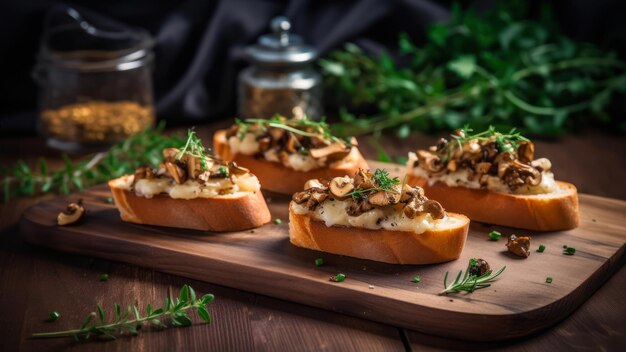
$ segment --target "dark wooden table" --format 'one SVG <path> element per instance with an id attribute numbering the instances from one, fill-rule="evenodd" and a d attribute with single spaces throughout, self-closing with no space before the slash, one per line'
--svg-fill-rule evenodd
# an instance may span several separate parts
<path id="1" fill-rule="evenodd" d="M 29 350 L 117 350 L 121 351 L 156 350 L 243 350 L 298 351 L 319 350 L 342 351 L 417 350 L 421 351 L 502 349 L 525 351 L 554 350 L 621 350 L 626 340 L 626 302 L 622 293 L 626 288 L 626 268 L 622 267 L 584 304 L 569 317 L 545 332 L 519 340 L 490 344 L 460 341 L 433 336 L 255 294 L 165 274 L 119 263 L 61 253 L 24 244 L 15 224 L 24 208 L 44 198 L 39 197 L 14 200 L 0 208 L 0 333 L 0 351 Z M 186 282 L 200 293 L 214 293 L 217 299 L 209 307 L 215 321 L 211 325 L 197 324 L 187 328 L 167 329 L 163 331 L 148 329 L 136 337 L 123 337 L 114 342 L 76 343 L 71 338 L 63 339 L 33 340 L 28 337 L 34 332 L 76 328 L 98 303 L 110 304 L 114 302 L 144 306 L 149 303 L 160 304 L 171 289 L 175 291 Z M 626 200 L 626 138 L 588 132 L 581 135 L 573 135 L 554 142 L 537 142 L 537 154 L 552 159 L 558 178 L 567 180 L 577 185 L 580 192 Z M 59 162 L 59 153 L 45 149 L 42 141 L 35 138 L 5 139 L 0 141 L 0 165 L 9 166 L 19 158 L 33 164 L 41 154 Z M 388 135 L 378 140 L 390 156 L 404 156 L 408 150 L 429 145 L 436 137 L 415 135 L 403 141 Z M 362 137 L 361 148 L 367 156 L 374 159 L 377 152 L 372 141 Z M 201 137 L 208 141 L 212 130 L 220 124 L 198 127 Z M 53 323 L 44 321 L 53 309 L 61 313 L 61 318 Z M 110 278 L 104 282 L 99 281 L 100 273 L 108 273 Z"/>

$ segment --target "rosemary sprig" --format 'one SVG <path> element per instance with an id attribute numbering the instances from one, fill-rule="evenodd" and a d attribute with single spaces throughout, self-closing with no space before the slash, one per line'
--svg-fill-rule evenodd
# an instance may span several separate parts
<path id="1" fill-rule="evenodd" d="M 398 192 L 392 188 L 400 183 L 398 177 L 391 178 L 388 171 L 385 169 L 376 169 L 373 174 L 371 178 L 373 182 L 374 186 L 369 188 L 363 188 L 357 187 L 346 195 L 350 196 L 354 199 L 364 199 L 368 194 L 380 191 L 386 191 L 396 193 Z"/>
<path id="2" fill-rule="evenodd" d="M 486 272 L 481 276 L 477 276 L 470 274 L 470 268 L 474 265 L 476 265 L 476 260 L 471 258 L 464 274 L 462 269 L 458 274 L 454 281 L 449 285 L 447 284 L 448 272 L 445 273 L 444 280 L 444 290 L 439 294 L 456 293 L 464 291 L 470 293 L 476 291 L 474 290 L 485 288 L 491 286 L 491 282 L 494 280 L 505 270 L 506 266 L 504 266 L 498 270 L 494 275 L 491 269 Z"/>
<path id="3" fill-rule="evenodd" d="M 252 118 L 243 120 L 236 119 L 235 121 L 239 128 L 239 135 L 241 139 L 249 130 L 251 126 L 256 125 L 266 129 L 269 127 L 282 129 L 292 133 L 308 137 L 318 137 L 335 142 L 341 142 L 346 141 L 333 135 L 328 124 L 323 118 L 319 121 L 311 120 L 307 118 L 297 119 L 284 119 L 278 114 L 269 119 L 256 119 Z"/>
<path id="4" fill-rule="evenodd" d="M 66 331 L 35 333 L 31 338 L 46 338 L 73 337 L 77 340 L 86 340 L 93 336 L 98 336 L 111 339 L 116 339 L 116 335 L 122 335 L 126 333 L 132 335 L 137 335 L 140 328 L 145 323 L 164 328 L 168 326 L 161 320 L 165 317 L 170 318 L 170 324 L 175 327 L 183 327 L 193 325 L 192 321 L 188 314 L 189 310 L 195 309 L 201 319 L 207 323 L 211 323 L 211 316 L 207 309 L 206 305 L 214 300 L 214 296 L 210 294 L 197 298 L 194 289 L 187 285 L 183 285 L 178 298 L 167 297 L 163 306 L 153 310 L 152 306 L 148 303 L 143 316 L 136 305 L 128 306 L 126 310 L 122 311 L 121 306 L 115 302 L 115 315 L 112 322 L 107 323 L 105 311 L 101 305 L 97 305 L 97 312 L 89 314 L 80 328 Z"/>
<path id="5" fill-rule="evenodd" d="M 134 172 L 136 168 L 148 165 L 155 167 L 161 162 L 163 148 L 182 145 L 184 141 L 178 136 L 163 136 L 164 123 L 160 123 L 157 128 L 148 129 L 113 146 L 107 151 L 94 154 L 82 161 L 72 162 L 67 155 L 63 155 L 64 166 L 61 170 L 51 171 L 45 159 L 40 159 L 38 168 L 31 168 L 20 159 L 13 168 L 0 169 L 0 181 L 2 185 L 4 199 L 5 203 L 13 197 L 52 193 L 68 193 L 74 190 L 79 190 L 89 186 L 108 181 L 110 179 Z"/>

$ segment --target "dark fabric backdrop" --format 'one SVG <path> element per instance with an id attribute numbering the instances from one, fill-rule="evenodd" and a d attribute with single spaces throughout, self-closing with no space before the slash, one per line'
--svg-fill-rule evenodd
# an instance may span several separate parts
<path id="1" fill-rule="evenodd" d="M 157 115 L 171 124 L 193 123 L 233 115 L 235 108 L 236 74 L 246 64 L 242 57 L 242 49 L 255 41 L 258 36 L 269 31 L 269 21 L 273 16 L 286 15 L 291 19 L 293 31 L 301 35 L 323 54 L 347 41 L 353 41 L 374 52 L 386 47 L 394 50 L 399 32 L 407 32 L 419 43 L 423 38 L 425 27 L 433 21 L 445 21 L 449 15 L 450 1 L 418 0 L 364 0 L 344 1 L 298 0 L 281 1 L 273 0 L 224 0 L 220 1 L 198 0 L 153 1 L 149 0 L 69 1 L 67 2 L 112 18 L 130 25 L 146 28 L 156 38 L 154 79 Z M 19 0 L 2 0 L 0 4 L 0 136 L 34 134 L 37 111 L 37 88 L 29 73 L 35 62 L 44 17 L 47 10 L 62 2 L 54 0 L 37 1 Z M 566 32 L 576 39 L 594 42 L 618 51 L 624 51 L 624 12 L 619 0 L 574 0 L 570 1 L 552 1 L 555 12 Z M 492 1 L 461 2 L 465 5 L 473 4 L 480 10 L 492 6 Z M 537 9 L 541 1 L 532 1 L 533 8 Z"/>

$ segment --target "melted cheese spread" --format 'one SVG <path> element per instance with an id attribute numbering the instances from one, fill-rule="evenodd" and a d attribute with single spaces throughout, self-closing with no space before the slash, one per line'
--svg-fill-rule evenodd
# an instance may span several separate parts
<path id="1" fill-rule="evenodd" d="M 469 174 L 467 169 L 459 169 L 454 172 L 446 172 L 439 175 L 431 175 L 425 170 L 419 167 L 413 167 L 416 163 L 418 159 L 415 153 L 410 152 L 407 164 L 407 173 L 429 180 L 427 185 L 431 186 L 437 182 L 443 183 L 449 187 L 457 187 L 459 186 L 474 189 L 482 189 L 481 185 L 477 177 L 471 180 L 468 179 Z M 490 191 L 502 193 L 531 195 L 538 194 L 552 193 L 558 190 L 558 186 L 555 181 L 553 173 L 549 171 L 542 171 L 541 183 L 535 186 L 526 185 L 519 187 L 513 191 L 497 176 L 488 176 L 486 185 L 486 189 Z"/>
<path id="2" fill-rule="evenodd" d="M 269 149 L 263 153 L 263 157 L 268 161 L 280 163 L 292 169 L 305 172 L 319 168 L 327 167 L 325 158 L 315 159 L 308 155 L 297 153 L 290 154 L 286 160 L 281 161 L 275 149 Z M 254 155 L 258 154 L 260 150 L 260 146 L 256 139 L 255 135 L 251 133 L 246 133 L 242 139 L 238 138 L 237 136 L 233 136 L 228 139 L 228 143 L 231 150 L 234 154 L 240 153 L 246 155 Z M 336 168 L 348 164 L 354 163 L 358 157 L 358 152 L 356 148 L 352 148 L 350 154 L 344 158 L 327 165 L 331 168 Z"/>
<path id="3" fill-rule="evenodd" d="M 137 181 L 133 188 L 132 185 L 134 179 L 134 175 L 129 175 L 116 180 L 114 187 L 129 190 L 133 189 L 136 195 L 147 198 L 151 198 L 155 195 L 162 194 L 167 194 L 172 198 L 179 199 L 211 198 L 232 195 L 242 192 L 256 192 L 260 190 L 260 184 L 256 176 L 249 174 L 238 176 L 232 176 L 235 182 L 232 184 L 229 179 L 211 179 L 207 182 L 202 184 L 194 180 L 188 180 L 184 183 L 178 185 L 173 179 L 167 178 L 141 179 Z"/>
<path id="4" fill-rule="evenodd" d="M 311 211 L 303 204 L 290 203 L 294 213 L 302 215 L 307 214 L 317 220 L 324 222 L 326 226 L 340 226 L 355 227 L 375 230 L 380 229 L 409 232 L 420 234 L 428 230 L 435 229 L 442 227 L 450 227 L 452 222 L 458 222 L 458 219 L 446 216 L 442 219 L 435 220 L 427 213 L 419 215 L 412 219 L 405 216 L 401 209 L 391 206 L 372 209 L 358 216 L 349 216 L 346 211 L 349 201 L 328 200 L 321 203 L 315 210 Z"/>

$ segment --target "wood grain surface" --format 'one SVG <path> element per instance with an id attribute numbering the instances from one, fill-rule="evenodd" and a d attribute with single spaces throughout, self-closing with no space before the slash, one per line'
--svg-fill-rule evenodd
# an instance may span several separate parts
<path id="1" fill-rule="evenodd" d="M 495 343 L 473 342 L 434 336 L 255 294 L 116 262 L 63 253 L 24 243 L 15 225 L 25 208 L 42 201 L 48 197 L 25 197 L 0 205 L 0 347 L 0 351 L 162 351 L 187 350 L 250 351 L 476 351 L 491 350 L 522 351 L 621 351 L 626 341 L 626 301 L 623 296 L 626 285 L 626 267 L 622 267 L 584 303 L 570 315 L 548 330 L 522 338 Z M 215 320 L 213 325 L 160 331 L 145 331 L 135 338 L 123 338 L 114 342 L 75 343 L 72 339 L 31 340 L 30 333 L 37 331 L 51 331 L 77 327 L 96 304 L 110 305 L 115 302 L 159 303 L 171 288 L 177 289 L 184 283 L 191 284 L 198 292 L 216 294 L 216 300 L 210 308 Z M 558 167 L 557 178 L 573 182 L 581 192 L 626 200 L 626 137 L 593 131 L 586 131 L 552 141 L 536 140 L 537 155 L 550 158 Z M 46 148 L 42 138 L 0 138 L 0 165 L 9 167 L 18 159 L 35 166 L 42 155 L 47 159 L 51 169 L 63 166 L 60 152 Z M 367 157 L 376 158 L 378 153 L 375 143 L 381 144 L 391 157 L 405 156 L 408 149 L 425 148 L 441 136 L 415 133 L 401 140 L 390 134 L 375 139 L 368 137 L 360 138 L 360 148 Z M 195 127 L 200 136 L 207 141 L 215 129 L 224 128 L 229 123 L 224 121 Z M 44 322 L 51 310 L 58 310 L 63 316 L 54 323 Z M 107 273 L 111 276 L 108 282 L 98 282 L 100 273 Z M 183 134 L 183 128 L 168 131 Z M 498 330 L 486 333 L 499 334 Z M 74 160 L 82 155 L 72 155 Z"/>
<path id="2" fill-rule="evenodd" d="M 521 337 L 548 327 L 569 314 L 593 293 L 622 262 L 626 240 L 626 202 L 585 195 L 581 195 L 581 226 L 573 231 L 546 233 L 529 233 L 533 238 L 533 250 L 542 242 L 548 249 L 543 253 L 534 252 L 528 259 L 519 259 L 506 252 L 503 239 L 497 242 L 487 241 L 487 233 L 495 228 L 504 234 L 520 234 L 519 230 L 473 224 L 461 259 L 449 263 L 425 266 L 391 265 L 339 256 L 297 248 L 289 244 L 286 220 L 288 198 L 273 196 L 269 206 L 274 217 L 285 219 L 282 225 L 270 224 L 252 231 L 225 233 L 210 233 L 170 228 L 135 225 L 122 222 L 115 208 L 103 201 L 110 195 L 105 187 L 97 187 L 68 197 L 61 197 L 41 203 L 27 210 L 22 223 L 22 234 L 26 241 L 64 251 L 124 262 L 356 316 L 433 334 L 470 340 L 491 340 Z M 443 274 L 448 271 L 454 274 L 464 268 L 470 257 L 485 258 L 494 269 L 507 265 L 507 270 L 493 287 L 470 294 L 441 295 Z M 89 213 L 82 225 L 66 227 L 55 226 L 55 216 L 68 202 L 81 197 Z M 339 272 L 346 274 L 348 278 L 344 283 L 332 283 L 327 278 Z M 566 256 L 562 254 L 563 245 L 576 247 L 576 256 Z M 313 259 L 323 257 L 328 265 L 318 268 L 313 265 Z M 416 285 L 409 280 L 417 273 L 423 280 Z M 393 174 L 403 169 L 392 164 L 386 164 Z M 553 277 L 553 284 L 544 283 L 547 276 Z M 498 329 L 499 334 L 484 333 Z"/>

